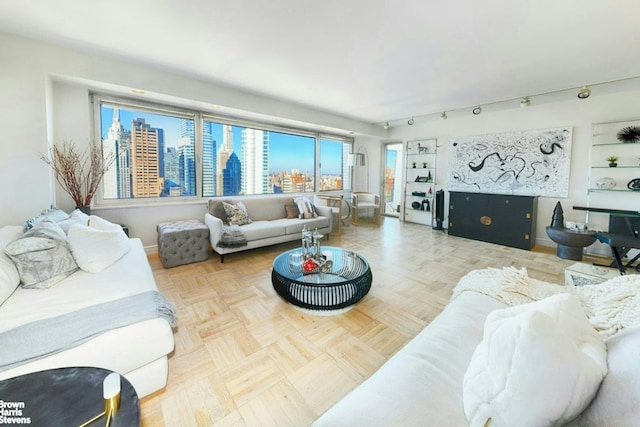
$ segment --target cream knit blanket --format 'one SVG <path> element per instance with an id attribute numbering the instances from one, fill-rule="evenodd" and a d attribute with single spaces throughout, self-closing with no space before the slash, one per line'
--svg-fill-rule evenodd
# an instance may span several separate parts
<path id="1" fill-rule="evenodd" d="M 519 270 L 513 267 L 506 267 L 501 269 L 493 268 L 472 271 L 462 278 L 453 290 L 452 300 L 465 291 L 475 291 L 492 297 L 506 304 L 511 306 L 533 302 L 561 293 L 568 293 L 574 295 L 580 302 L 590 322 L 604 339 L 609 338 L 626 328 L 640 324 L 640 275 L 635 274 L 616 277 L 601 284 L 578 287 L 559 285 L 541 281 L 529 277 L 525 268 Z"/>

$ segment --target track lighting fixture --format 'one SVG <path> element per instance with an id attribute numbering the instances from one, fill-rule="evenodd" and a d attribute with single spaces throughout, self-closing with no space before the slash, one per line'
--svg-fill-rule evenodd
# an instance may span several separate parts
<path id="1" fill-rule="evenodd" d="M 580 99 L 585 99 L 589 97 L 591 93 L 591 91 L 587 86 L 583 86 L 578 93 L 577 96 Z"/>
<path id="2" fill-rule="evenodd" d="M 547 92 L 533 93 L 527 96 L 511 98 L 492 102 L 486 102 L 484 106 L 490 107 L 491 112 L 508 108 L 512 108 L 516 101 L 520 100 L 520 108 L 526 108 L 530 106 L 533 98 L 537 101 L 539 97 L 546 95 L 564 93 L 570 94 L 574 90 L 578 89 L 577 96 L 580 99 L 586 99 L 590 97 L 591 93 L 590 87 L 586 85 L 579 88 L 575 86 L 561 89 L 553 90 Z M 449 112 L 460 112 L 467 111 L 471 108 L 473 115 L 478 115 L 482 113 L 482 105 L 479 104 L 474 106 L 469 104 L 459 108 L 450 109 Z M 448 115 L 446 110 L 439 113 L 433 112 L 417 116 L 419 119 L 428 118 L 434 119 L 437 115 L 442 120 L 448 120 Z M 640 81 L 640 75 L 634 77 L 623 79 L 592 83 L 591 86 L 597 86 L 626 81 Z M 398 118 L 397 120 L 375 123 L 381 125 L 386 129 L 392 127 L 390 123 L 399 124 L 406 119 Z M 415 124 L 415 116 L 411 116 L 406 123 L 411 126 Z M 498 109 L 493 107 L 499 105 Z"/>

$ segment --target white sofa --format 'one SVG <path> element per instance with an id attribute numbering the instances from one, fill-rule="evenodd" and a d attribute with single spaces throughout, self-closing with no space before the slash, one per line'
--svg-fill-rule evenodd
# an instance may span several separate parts
<path id="1" fill-rule="evenodd" d="M 166 318 L 154 317 L 116 328 L 78 341 L 78 344 L 43 356 L 34 355 L 26 361 L 13 363 L 0 369 L 0 380 L 42 370 L 62 367 L 85 366 L 101 367 L 115 371 L 126 377 L 132 383 L 140 398 L 166 386 L 168 375 L 168 356 L 173 350 L 174 344 L 172 327 Z M 3 342 L 4 333 L 34 322 L 42 321 L 49 322 L 75 311 L 89 308 L 93 311 L 98 304 L 111 302 L 130 296 L 139 296 L 148 291 L 158 291 L 142 242 L 138 239 L 126 239 L 124 244 L 129 246 L 126 254 L 100 272 L 94 273 L 78 270 L 47 289 L 26 289 L 15 283 L 15 289 L 0 305 L 0 348 L 6 348 Z M 6 292 L 7 281 L 19 280 L 17 271 L 11 271 L 11 261 L 4 253 L 5 245 L 21 236 L 23 232 L 21 226 L 5 226 L 0 228 L 0 283 Z M 28 347 L 31 338 L 26 335 L 24 347 Z M 86 318 L 88 324 L 92 319 Z"/>
<path id="2" fill-rule="evenodd" d="M 506 308 L 506 304 L 493 297 L 474 291 L 464 291 L 449 303 L 441 313 L 421 332 L 365 381 L 330 408 L 315 421 L 314 426 L 367 426 L 470 426 L 464 411 L 463 383 L 475 349 L 483 339 L 483 326 L 488 315 L 495 310 Z M 596 395 L 581 414 L 567 425 L 575 427 L 596 426 L 637 426 L 640 415 L 640 325 L 628 328 L 606 340 L 608 372 L 602 381 Z M 545 397 L 559 402 L 565 397 L 560 393 L 553 393 Z M 541 397 L 533 394 L 529 397 L 531 404 Z M 490 426 L 495 427 L 504 425 L 494 421 Z M 495 377 L 491 379 L 499 382 L 501 378 Z M 520 422 L 511 425 L 528 425 Z M 535 350 L 530 356 L 536 358 Z"/>
<path id="3" fill-rule="evenodd" d="M 208 212 L 205 214 L 204 221 L 210 230 L 209 237 L 213 251 L 219 254 L 222 263 L 226 254 L 272 245 L 294 240 L 301 239 L 301 233 L 305 225 L 310 232 L 316 230 L 327 238 L 332 229 L 332 212 L 331 207 L 315 204 L 314 206 L 317 216 L 311 218 L 287 217 L 285 206 L 292 206 L 296 197 L 289 195 L 267 195 L 263 196 L 250 196 L 210 199 Z M 224 247 L 220 245 L 225 219 L 222 215 L 216 215 L 216 210 L 214 206 L 222 202 L 233 204 L 240 202 L 244 204 L 252 223 L 238 226 L 246 240 L 246 244 L 234 247 Z M 313 202 L 313 196 L 309 196 L 309 200 Z"/>

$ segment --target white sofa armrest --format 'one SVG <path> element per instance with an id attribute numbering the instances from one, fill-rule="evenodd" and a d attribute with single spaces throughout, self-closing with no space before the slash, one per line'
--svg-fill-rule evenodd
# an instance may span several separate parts
<path id="1" fill-rule="evenodd" d="M 314 207 L 318 215 L 329 218 L 329 234 L 332 230 L 333 221 L 332 208 L 328 206 L 315 205 L 314 203 Z"/>
<path id="2" fill-rule="evenodd" d="M 222 232 L 222 228 L 223 224 L 222 220 L 208 213 L 205 213 L 204 221 L 205 225 L 209 228 L 209 237 L 212 248 L 216 248 L 218 243 L 220 240 Z"/>

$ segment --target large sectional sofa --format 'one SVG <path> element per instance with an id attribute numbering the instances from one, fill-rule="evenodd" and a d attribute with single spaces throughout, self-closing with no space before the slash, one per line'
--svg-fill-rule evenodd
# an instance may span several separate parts
<path id="1" fill-rule="evenodd" d="M 203 220 L 210 230 L 209 239 L 213 251 L 220 255 L 220 259 L 224 263 L 224 255 L 246 250 L 285 242 L 300 239 L 304 227 L 311 231 L 317 231 L 327 237 L 332 230 L 332 208 L 313 203 L 313 196 L 306 198 L 313 206 L 314 213 L 305 218 L 297 207 L 296 196 L 284 195 L 270 195 L 266 196 L 248 196 L 228 198 L 217 198 L 209 200 L 209 208 Z M 243 204 L 247 211 L 250 222 L 239 225 L 236 230 L 242 235 L 243 240 L 241 244 L 234 244 L 224 245 L 223 236 L 228 224 L 228 219 L 223 209 L 224 203 L 231 205 Z"/>
<path id="2" fill-rule="evenodd" d="M 386 426 L 543 426 L 568 425 L 573 427 L 604 426 L 637 426 L 640 415 L 640 275 L 617 278 L 596 287 L 577 288 L 550 284 L 529 278 L 525 271 L 513 276 L 515 281 L 506 281 L 502 273 L 491 269 L 474 271 L 462 279 L 448 305 L 430 324 L 372 375 L 315 421 L 314 426 Z"/>
<path id="3" fill-rule="evenodd" d="M 14 263 L 17 258 L 13 243 L 24 239 L 23 226 L 4 226 L 0 228 L 0 349 L 0 380 L 42 370 L 63 367 L 88 366 L 105 368 L 120 373 L 132 383 L 140 398 L 165 387 L 168 377 L 168 355 L 173 351 L 174 343 L 172 326 L 175 322 L 173 307 L 158 291 L 142 242 L 135 238 L 129 238 L 112 225 L 97 228 L 73 226 L 68 230 L 70 239 L 73 229 L 76 234 L 76 258 L 82 268 L 75 267 L 56 277 L 55 282 L 31 280 L 25 268 Z M 48 250 L 33 252 L 36 262 L 50 264 L 51 259 Z M 49 249 L 68 246 L 69 242 L 56 241 Z M 109 224 L 91 216 L 93 224 Z M 12 259 L 5 252 L 6 248 L 12 248 Z M 53 269 L 57 268 L 66 262 L 54 262 Z M 83 251 L 81 241 L 87 245 Z M 25 288 L 25 281 L 31 287 Z"/>

